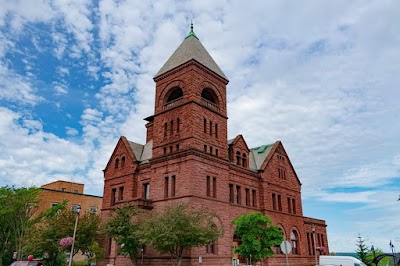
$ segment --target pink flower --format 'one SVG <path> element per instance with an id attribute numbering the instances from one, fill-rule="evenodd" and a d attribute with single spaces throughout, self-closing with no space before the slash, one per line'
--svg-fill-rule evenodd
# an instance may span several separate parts
<path id="1" fill-rule="evenodd" d="M 73 242 L 73 238 L 71 237 L 67 237 L 60 240 L 60 246 L 65 247 L 71 246 Z"/>
<path id="2" fill-rule="evenodd" d="M 325 254 L 326 250 L 327 249 L 323 246 L 319 247 L 318 247 L 315 249 L 321 253 L 321 254 Z"/>

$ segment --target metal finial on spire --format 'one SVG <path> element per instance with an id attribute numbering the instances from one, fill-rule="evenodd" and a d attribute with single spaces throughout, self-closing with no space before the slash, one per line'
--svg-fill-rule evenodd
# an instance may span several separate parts
<path id="1" fill-rule="evenodd" d="M 186 37 L 185 39 L 191 36 L 192 36 L 198 39 L 198 38 L 195 34 L 193 28 L 194 28 L 193 25 L 193 21 L 191 20 L 190 32 L 189 33 Z"/>

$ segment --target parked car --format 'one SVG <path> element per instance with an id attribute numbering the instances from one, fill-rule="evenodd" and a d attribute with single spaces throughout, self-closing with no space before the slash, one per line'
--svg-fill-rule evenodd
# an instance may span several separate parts
<path id="1" fill-rule="evenodd" d="M 320 256 L 319 259 L 320 262 L 319 265 L 322 266 L 366 266 L 365 264 L 356 258 L 349 256 Z"/>
<path id="2" fill-rule="evenodd" d="M 39 259 L 34 259 L 32 255 L 29 255 L 27 260 L 17 261 L 13 262 L 10 266 L 45 266 L 45 265 L 43 261 Z"/>

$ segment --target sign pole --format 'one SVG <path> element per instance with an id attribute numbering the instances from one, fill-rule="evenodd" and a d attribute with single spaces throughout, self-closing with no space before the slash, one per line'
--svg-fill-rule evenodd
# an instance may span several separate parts
<path id="1" fill-rule="evenodd" d="M 283 242 L 285 243 L 285 250 L 286 262 L 286 266 L 289 266 L 288 255 L 287 241 Z"/>

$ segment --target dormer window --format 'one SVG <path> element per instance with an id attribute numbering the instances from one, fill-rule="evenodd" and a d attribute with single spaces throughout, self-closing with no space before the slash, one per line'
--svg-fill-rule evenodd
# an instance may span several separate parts
<path id="1" fill-rule="evenodd" d="M 236 156 L 236 163 L 237 165 L 241 165 L 241 163 L 240 159 L 241 159 L 240 153 L 241 152 L 237 151 Z"/>
<path id="2" fill-rule="evenodd" d="M 247 167 L 247 158 L 246 154 L 243 153 L 242 160 L 242 165 L 243 167 Z"/>
<path id="3" fill-rule="evenodd" d="M 115 168 L 118 168 L 119 166 L 119 161 L 118 157 L 115 161 Z"/>
<path id="4" fill-rule="evenodd" d="M 121 159 L 121 167 L 124 167 L 125 165 L 125 157 L 124 155 Z"/>

